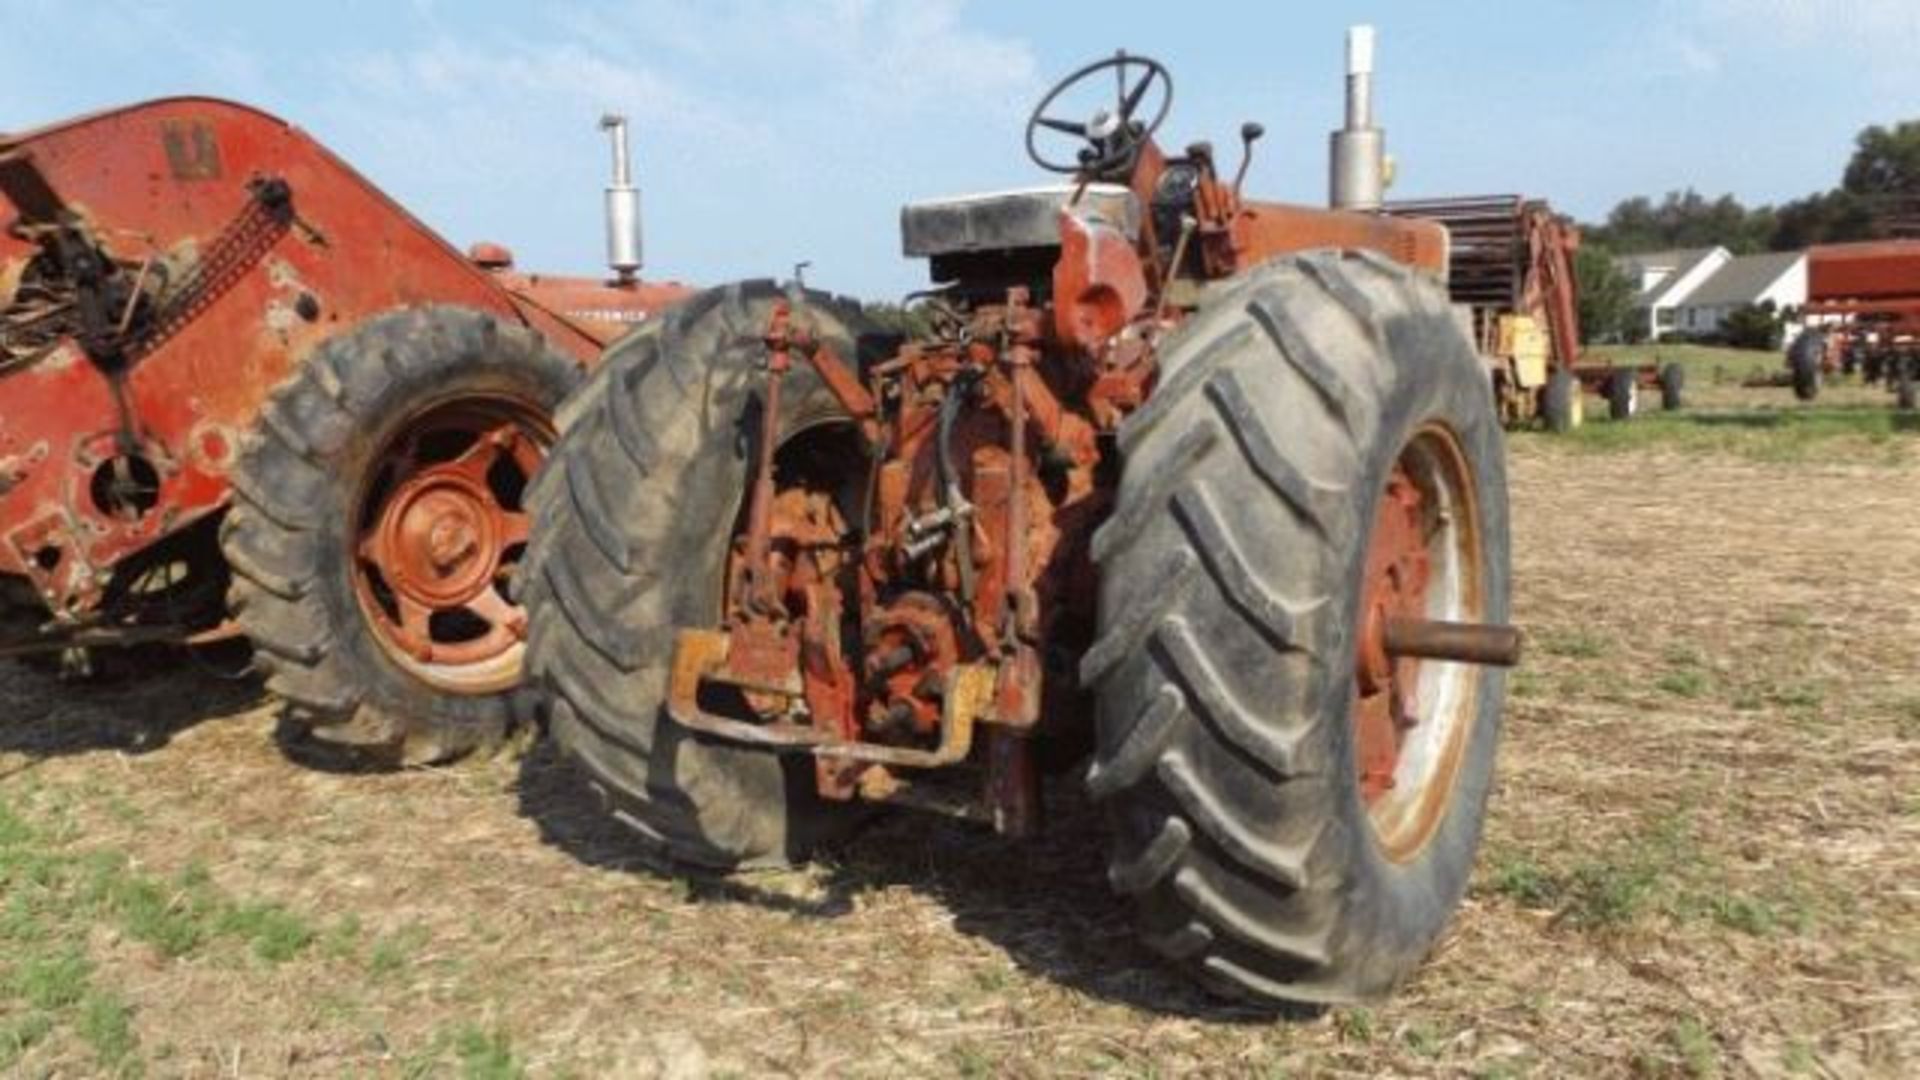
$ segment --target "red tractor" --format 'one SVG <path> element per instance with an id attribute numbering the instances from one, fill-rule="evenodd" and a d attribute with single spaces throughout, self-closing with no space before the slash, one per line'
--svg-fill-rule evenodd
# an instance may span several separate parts
<path id="1" fill-rule="evenodd" d="M 1063 184 L 907 205 L 900 218 L 906 255 L 928 259 L 934 284 L 921 298 L 931 329 L 906 340 L 880 333 L 847 301 L 761 281 L 705 292 L 620 343 L 578 399 L 533 497 L 535 540 L 522 577 L 531 625 L 528 657 L 555 739 L 580 762 L 614 814 L 673 860 L 722 869 L 786 861 L 850 830 L 874 805 L 941 809 L 1020 835 L 1040 823 L 1042 776 L 1078 778 L 1111 815 L 1110 881 L 1136 899 L 1147 941 L 1215 989 L 1266 1000 L 1337 1001 L 1385 991 L 1427 952 L 1466 888 L 1490 785 L 1508 664 L 1514 662 L 1503 436 L 1479 357 L 1447 299 L 1442 226 L 1377 214 L 1382 158 L 1368 115 L 1370 37 L 1351 41 L 1349 124 L 1333 140 L 1334 211 L 1249 200 L 1203 141 L 1171 155 L 1156 140 L 1171 104 L 1171 79 L 1159 62 L 1125 53 L 1084 67 L 1048 92 L 1026 123 L 1028 155 Z"/>
<path id="2" fill-rule="evenodd" d="M 407 756 L 441 756 L 501 734 L 520 678 L 525 618 L 503 590 L 526 544 L 525 488 L 552 443 L 554 411 L 609 341 L 689 290 L 638 282 L 638 195 L 625 174 L 625 122 L 610 117 L 619 165 L 609 200 L 615 281 L 516 276 L 499 248 L 468 260 L 298 128 L 240 104 L 183 97 L 122 108 L 0 138 L 0 655 L 55 657 L 83 666 L 99 651 L 148 642 L 189 643 L 245 634 L 297 724 L 331 740 L 376 746 Z"/>

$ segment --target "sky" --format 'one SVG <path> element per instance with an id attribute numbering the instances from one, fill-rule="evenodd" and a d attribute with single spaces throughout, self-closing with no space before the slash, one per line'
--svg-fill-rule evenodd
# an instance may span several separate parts
<path id="1" fill-rule="evenodd" d="M 591 273 L 603 260 L 600 196 L 608 168 L 601 112 L 630 116 L 647 230 L 647 276 L 711 285 L 740 277 L 784 276 L 806 259 L 808 282 L 870 298 L 892 298 L 924 284 L 925 267 L 899 256 L 898 207 L 907 200 L 1040 182 L 1021 149 L 1027 112 L 1054 78 L 1119 48 L 1160 59 L 1174 76 L 1174 107 L 1160 140 L 1171 149 L 1209 138 L 1231 168 L 1241 121 L 1266 125 L 1247 184 L 1251 195 L 1305 203 L 1325 201 L 1327 132 L 1340 121 L 1344 27 L 1366 21 L 1378 27 L 1377 114 L 1398 169 L 1394 196 L 1521 192 L 1593 221 L 1621 198 L 1688 187 L 1774 203 L 1835 185 L 1858 129 L 1920 115 L 1920 0 L 1614 0 L 1137 3 L 1018 0 L 609 0 L 605 2 L 338 0 L 324 4 L 0 0 L 0 131 L 19 131 L 81 111 L 179 93 L 232 97 L 303 126 L 460 247 L 484 238 L 512 246 L 523 268 Z"/>

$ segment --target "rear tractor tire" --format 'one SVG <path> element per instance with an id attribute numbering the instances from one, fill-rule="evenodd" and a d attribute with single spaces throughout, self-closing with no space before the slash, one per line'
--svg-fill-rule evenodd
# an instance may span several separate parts
<path id="1" fill-rule="evenodd" d="M 1371 256 L 1311 255 L 1270 263 L 1211 301 L 1165 344 L 1159 393 L 1120 431 L 1124 468 L 1115 510 L 1093 542 L 1101 573 L 1100 634 L 1080 669 L 1097 696 L 1097 748 L 1087 784 L 1113 823 L 1110 882 L 1135 898 L 1146 942 L 1216 991 L 1270 1002 L 1335 1003 L 1380 995 L 1407 976 L 1436 942 L 1469 883 L 1493 770 L 1505 685 L 1499 670 L 1392 658 L 1376 650 L 1386 615 L 1505 623 L 1509 604 L 1508 520 L 1502 436 L 1472 345 L 1453 323 L 1445 294 L 1430 282 Z"/>
<path id="2" fill-rule="evenodd" d="M 580 366 L 526 328 L 462 307 L 423 307 L 374 318 L 319 348 L 266 402 L 233 470 L 234 504 L 222 528 L 222 547 L 234 574 L 228 605 L 253 644 L 268 685 L 283 701 L 290 733 L 383 765 L 432 764 L 498 744 L 513 730 L 520 705 L 526 618 L 507 593 L 527 540 L 526 490 L 553 440 L 553 415 L 582 377 Z"/>
<path id="3" fill-rule="evenodd" d="M 747 498 L 765 384 L 765 331 L 774 303 L 785 295 L 772 282 L 752 282 L 706 291 L 623 339 L 568 410 L 552 465 L 534 491 L 537 534 L 524 593 L 531 617 L 529 669 L 542 691 L 550 734 L 579 763 L 610 812 L 672 861 L 720 871 L 791 863 L 859 823 L 859 808 L 819 798 L 812 758 L 734 745 L 692 733 L 663 710 L 677 630 L 718 624 L 732 540 Z M 810 459 L 864 492 L 864 476 L 832 452 L 834 435 L 853 431 L 837 402 L 810 365 L 795 364 L 782 384 L 777 469 L 807 469 Z M 853 304 L 812 292 L 794 318 L 807 320 L 818 340 L 852 364 L 871 329 Z M 842 507 L 843 516 L 857 521 L 857 507 Z M 845 490 L 835 503 L 861 498 Z"/>

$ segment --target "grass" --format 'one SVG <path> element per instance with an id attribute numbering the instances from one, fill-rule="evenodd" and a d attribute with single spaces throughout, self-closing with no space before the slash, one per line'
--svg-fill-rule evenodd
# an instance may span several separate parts
<path id="1" fill-rule="evenodd" d="M 1645 412 L 1624 423 L 1593 417 L 1572 432 L 1555 436 L 1533 431 L 1515 433 L 1516 442 L 1541 443 L 1578 453 L 1622 453 L 1660 447 L 1695 454 L 1721 454 L 1769 464 L 1786 464 L 1840 457 L 1898 465 L 1920 442 L 1920 416 L 1873 404 L 1838 405 L 1760 410 L 1685 410 L 1677 413 Z"/>
<path id="2" fill-rule="evenodd" d="M 1718 382 L 1738 382 L 1751 375 L 1771 373 L 1782 369 L 1784 361 L 1782 352 L 1684 344 L 1645 344 L 1636 346 L 1616 345 L 1591 346 L 1585 352 L 1589 360 L 1624 366 L 1652 365 L 1660 368 L 1670 363 L 1678 363 L 1687 369 L 1691 384 L 1697 385 L 1702 379 Z"/>
<path id="3" fill-rule="evenodd" d="M 1722 854 L 1706 845 L 1686 814 L 1656 815 L 1627 840 L 1602 849 L 1555 860 L 1531 853 L 1497 849 L 1486 854 L 1481 891 L 1507 898 L 1525 909 L 1552 912 L 1554 923 L 1591 933 L 1615 933 L 1656 918 L 1678 925 L 1709 924 L 1755 938 L 1784 932 L 1805 933 L 1813 928 L 1812 904 L 1793 881 L 1779 883 L 1766 895 L 1734 887 Z"/>
<path id="4" fill-rule="evenodd" d="M 1669 1036 L 1687 1075 L 1699 1078 L 1720 1076 L 1718 1044 L 1709 1028 L 1696 1017 L 1685 1017 L 1675 1024 Z"/>
<path id="5" fill-rule="evenodd" d="M 109 929 L 150 948 L 163 963 L 204 956 L 215 963 L 236 961 L 235 951 L 273 967 L 305 954 L 318 936 L 308 919 L 278 904 L 234 896 L 217 887 L 204 867 L 192 865 L 171 878 L 144 872 L 122 851 L 77 849 L 64 807 L 54 803 L 52 823 L 31 822 L 11 800 L 0 797 L 0 976 L 0 1014 L 15 1012 L 0 1025 L 0 1068 L 6 1067 L 37 1045 L 64 1032 L 89 1048 L 102 1071 L 122 1071 L 140 1048 L 136 1011 L 112 988 L 90 951 L 98 930 Z"/>

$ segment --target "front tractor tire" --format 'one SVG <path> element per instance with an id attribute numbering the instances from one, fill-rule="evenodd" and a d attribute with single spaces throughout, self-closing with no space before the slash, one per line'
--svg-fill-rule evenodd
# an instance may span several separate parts
<path id="1" fill-rule="evenodd" d="M 289 734 L 383 765 L 428 764 L 499 744 L 512 731 L 520 706 L 526 616 L 509 599 L 509 583 L 525 550 L 529 518 L 524 494 L 553 440 L 553 415 L 583 377 L 580 366 L 528 329 L 470 309 L 440 306 L 400 311 L 370 321 L 322 345 L 265 403 L 232 472 L 234 499 L 220 538 L 234 577 L 228 606 L 255 647 L 257 665 L 282 701 Z"/>
<path id="2" fill-rule="evenodd" d="M 668 675 L 679 630 L 712 628 L 721 619 L 726 565 L 747 496 L 766 382 L 766 330 L 775 302 L 791 296 L 762 280 L 706 291 L 625 338 L 563 415 L 564 432 L 533 500 L 538 526 L 524 593 L 531 619 L 528 667 L 542 694 L 550 735 L 581 766 L 606 807 L 656 852 L 674 862 L 720 871 L 791 863 L 858 823 L 856 808 L 819 798 L 812 758 L 734 745 L 695 734 L 665 715 Z M 852 431 L 840 406 L 810 365 L 800 363 L 784 377 L 778 430 L 786 437 L 776 469 L 807 468 L 808 458 L 788 459 L 787 448 L 812 448 L 811 436 Z M 851 363 L 872 331 L 852 303 L 810 292 L 793 317 L 809 324 L 817 340 Z M 828 474 L 853 475 L 843 457 L 828 455 L 815 460 Z"/>
<path id="3" fill-rule="evenodd" d="M 1087 784 L 1112 821 L 1111 884 L 1135 898 L 1146 942 L 1216 991 L 1270 1002 L 1331 1003 L 1377 996 L 1404 978 L 1433 946 L 1468 885 L 1491 781 L 1505 686 L 1500 671 L 1434 661 L 1390 660 L 1374 648 L 1384 611 L 1437 619 L 1502 623 L 1508 619 L 1509 540 L 1502 436 L 1479 363 L 1436 284 L 1373 256 L 1313 254 L 1268 264 L 1216 298 L 1165 344 L 1157 393 L 1122 429 L 1123 475 L 1115 509 L 1093 543 L 1101 574 L 1100 636 L 1082 661 L 1081 678 L 1097 692 L 1097 749 Z"/>

